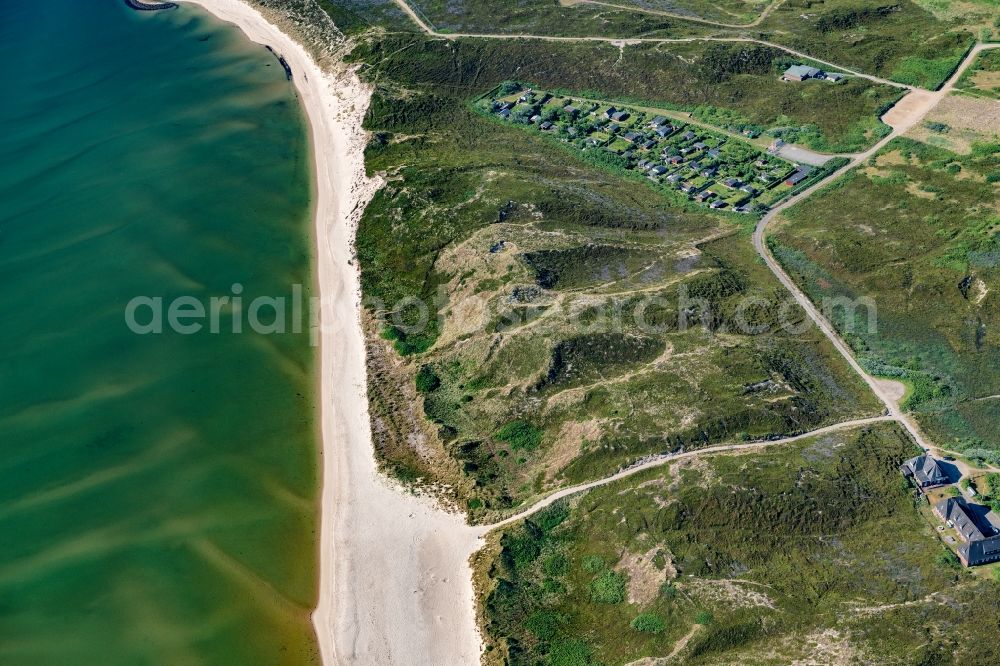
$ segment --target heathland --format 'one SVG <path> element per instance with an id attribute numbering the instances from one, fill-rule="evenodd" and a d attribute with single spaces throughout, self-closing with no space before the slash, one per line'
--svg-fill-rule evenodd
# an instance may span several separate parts
<path id="1" fill-rule="evenodd" d="M 778 322 L 801 323 L 804 316 L 753 253 L 744 224 L 704 208 L 676 206 L 645 179 L 585 160 L 542 136 L 490 118 L 473 108 L 475 99 L 544 56 L 560 85 L 601 91 L 601 78 L 575 58 L 583 52 L 606 53 L 606 45 L 545 45 L 464 40 L 454 44 L 410 34 L 365 41 L 354 54 L 376 91 L 365 124 L 374 134 L 367 151 L 367 169 L 384 173 L 387 181 L 361 218 L 357 242 L 369 330 L 369 389 L 376 446 L 387 469 L 402 479 L 449 485 L 453 495 L 478 521 L 511 509 L 541 491 L 578 480 L 599 477 L 643 456 L 677 448 L 800 432 L 840 420 L 877 413 L 878 405 L 817 330 L 791 335 Z M 679 330 L 686 299 L 710 303 L 712 318 Z M 608 78 L 638 95 L 646 87 L 636 71 L 634 79 Z M 745 320 L 758 334 L 746 335 L 738 324 Z M 425 323 L 414 298 L 429 307 Z M 637 325 L 637 312 L 654 326 Z M 725 45 L 735 53 L 752 46 Z M 740 310 L 750 297 L 757 305 Z M 544 82 L 541 68 L 532 80 Z"/>
<path id="2" fill-rule="evenodd" d="M 894 663 L 904 654 L 908 663 L 993 663 L 1000 655 L 992 641 L 981 639 L 993 630 L 1000 586 L 988 578 L 964 571 L 941 542 L 923 507 L 899 476 L 898 464 L 918 451 L 904 432 L 887 424 L 822 436 L 757 453 L 693 458 L 640 474 L 554 505 L 494 535 L 476 560 L 477 575 L 484 590 L 482 614 L 486 635 L 485 664 L 652 664 L 670 656 L 689 664 L 778 663 Z"/>
<path id="3" fill-rule="evenodd" d="M 1000 349 L 995 340 L 995 327 L 1000 323 L 991 289 L 1000 257 L 997 232 L 1000 227 L 997 188 L 1000 181 L 1000 144 L 986 140 L 971 145 L 967 154 L 959 154 L 908 139 L 897 139 L 885 147 L 879 154 L 826 189 L 784 212 L 784 224 L 771 236 L 774 253 L 814 301 L 829 296 L 870 297 L 877 306 L 877 327 L 868 329 L 866 307 L 855 312 L 857 319 L 843 316 L 833 320 L 871 373 L 903 380 L 910 387 L 903 406 L 914 411 L 922 427 L 938 443 L 996 463 L 1000 461 L 1000 445 L 996 425 L 1000 416 Z M 932 125 L 923 131 L 947 133 L 950 127 Z"/>
<path id="4" fill-rule="evenodd" d="M 427 25 L 443 34 L 492 34 L 569 36 L 596 35 L 626 39 L 671 39 L 697 37 L 733 37 L 761 39 L 892 80 L 924 87 L 936 87 L 947 77 L 976 38 L 989 39 L 996 33 L 996 11 L 988 2 L 963 4 L 945 11 L 929 2 L 919 3 L 908 1 L 877 3 L 848 0 L 787 0 L 778 4 L 760 23 L 739 27 L 692 21 L 677 16 L 635 11 L 633 7 L 620 8 L 604 3 L 530 0 L 514 3 L 498 3 L 487 0 L 406 0 Z M 372 4 L 358 0 L 344 0 L 347 7 Z M 711 17 L 712 13 L 692 8 L 692 14 Z"/>

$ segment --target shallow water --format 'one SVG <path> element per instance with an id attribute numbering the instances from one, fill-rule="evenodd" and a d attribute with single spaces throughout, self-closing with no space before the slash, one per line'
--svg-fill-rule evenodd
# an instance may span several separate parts
<path id="1" fill-rule="evenodd" d="M 314 603 L 318 469 L 314 434 L 313 357 L 307 334 L 233 334 L 225 319 L 219 333 L 135 335 L 125 324 L 125 305 L 136 295 L 162 298 L 232 296 L 232 284 L 242 284 L 244 304 L 257 295 L 289 296 L 292 284 L 311 285 L 309 157 L 305 124 L 292 87 L 274 56 L 195 7 L 155 13 L 134 13 L 118 0 L 88 2 L 7 0 L 0 4 L 0 58 L 5 95 L 0 114 L 0 397 L 0 664 L 303 663 L 316 658 L 308 614 Z"/>

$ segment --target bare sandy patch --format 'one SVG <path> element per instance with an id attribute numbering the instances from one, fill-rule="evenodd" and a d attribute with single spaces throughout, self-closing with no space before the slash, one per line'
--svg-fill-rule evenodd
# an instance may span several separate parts
<path id="1" fill-rule="evenodd" d="M 876 378 L 874 380 L 886 397 L 897 403 L 902 399 L 906 391 L 906 386 L 901 382 L 895 380 L 883 378 Z"/>
<path id="2" fill-rule="evenodd" d="M 989 289 L 984 281 L 977 276 L 974 281 L 970 293 L 970 299 L 977 305 L 981 304 L 988 294 L 989 293 Z"/>
<path id="3" fill-rule="evenodd" d="M 731 608 L 735 607 L 744 608 L 766 608 L 770 610 L 777 610 L 772 599 L 758 587 L 747 581 L 728 579 L 713 580 L 701 579 L 693 579 L 677 584 L 680 588 L 691 596 L 701 600 Z"/>
<path id="4" fill-rule="evenodd" d="M 923 125 L 914 128 L 907 134 L 912 138 L 962 154 L 968 154 L 974 142 L 988 141 L 1000 134 L 1000 103 L 993 99 L 957 94 L 953 94 L 944 98 L 927 116 Z M 930 130 L 927 124 L 939 123 L 948 127 L 944 133 Z"/>
<path id="5" fill-rule="evenodd" d="M 628 602 L 634 604 L 645 605 L 653 601 L 658 596 L 661 585 L 669 579 L 676 578 L 677 574 L 672 562 L 672 555 L 668 550 L 658 547 L 653 547 L 641 555 L 630 552 L 626 552 L 614 568 L 628 574 Z M 653 561 L 657 554 L 662 552 L 667 564 L 663 569 L 658 569 Z"/>
<path id="6" fill-rule="evenodd" d="M 991 90 L 1000 87 L 1000 71 L 986 71 L 983 70 L 976 72 L 972 79 L 973 84 L 977 88 L 985 90 Z"/>
<path id="7" fill-rule="evenodd" d="M 934 192 L 929 192 L 920 188 L 918 183 L 911 182 L 906 185 L 906 191 L 915 197 L 926 199 L 933 199 L 937 196 Z"/>
<path id="8" fill-rule="evenodd" d="M 936 94 L 923 90 L 913 90 L 907 94 L 882 117 L 882 121 L 894 128 L 905 131 L 906 128 L 911 127 L 923 117 L 927 110 L 936 101 Z"/>
<path id="9" fill-rule="evenodd" d="M 837 666 L 857 663 L 857 652 L 851 642 L 849 634 L 831 628 L 813 632 L 803 638 L 806 655 L 791 662 L 792 666 Z"/>
<path id="10" fill-rule="evenodd" d="M 574 459 L 579 455 L 584 440 L 595 442 L 599 440 L 603 431 L 603 421 L 596 418 L 581 422 L 569 421 L 563 424 L 547 456 L 548 463 L 545 472 L 546 481 L 551 480 Z"/>

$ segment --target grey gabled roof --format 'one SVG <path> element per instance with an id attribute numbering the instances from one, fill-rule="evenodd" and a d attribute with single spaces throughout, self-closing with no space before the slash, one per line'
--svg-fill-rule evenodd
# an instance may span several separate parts
<path id="1" fill-rule="evenodd" d="M 805 78 L 815 76 L 819 73 L 819 69 L 805 65 L 793 65 L 785 71 L 785 76 L 797 76 Z"/>
<path id="2" fill-rule="evenodd" d="M 955 527 L 966 541 L 978 541 L 987 538 L 974 521 L 964 501 L 954 497 L 941 500 L 936 506 L 938 513 Z"/>
<path id="3" fill-rule="evenodd" d="M 921 485 L 947 483 L 948 478 L 938 461 L 929 455 L 922 455 L 906 461 L 905 465 Z"/>
<path id="4" fill-rule="evenodd" d="M 972 566 L 1000 560 L 1000 536 L 996 536 L 985 539 L 974 541 L 960 546 L 959 550 L 969 565 Z"/>

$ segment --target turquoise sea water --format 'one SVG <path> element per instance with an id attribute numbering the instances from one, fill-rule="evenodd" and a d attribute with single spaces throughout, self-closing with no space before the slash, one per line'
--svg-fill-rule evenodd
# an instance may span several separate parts
<path id="1" fill-rule="evenodd" d="M 271 335 L 220 333 L 136 335 L 125 325 L 124 308 L 132 297 L 225 296 L 240 282 L 246 302 L 256 295 L 287 296 L 293 284 L 311 285 L 309 156 L 305 123 L 291 84 L 272 54 L 194 7 L 140 15 L 117 0 L 4 0 L 0 5 L 0 58 L 4 99 L 0 107 L 0 463 L 0 664 L 265 664 L 310 662 L 317 651 L 307 615 L 314 604 L 318 474 L 313 403 L 314 355 L 306 334 Z"/>

